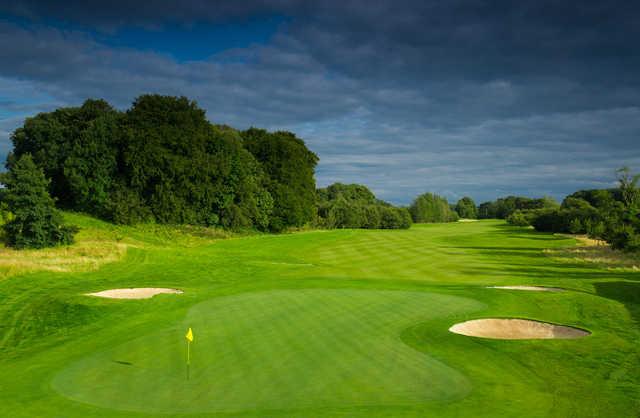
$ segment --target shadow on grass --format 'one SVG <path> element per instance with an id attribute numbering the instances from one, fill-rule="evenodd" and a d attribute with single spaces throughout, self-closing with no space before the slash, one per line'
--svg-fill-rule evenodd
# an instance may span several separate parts
<path id="1" fill-rule="evenodd" d="M 514 268 L 512 262 L 506 264 L 494 263 L 490 266 L 480 267 L 474 267 L 462 269 L 461 272 L 470 276 L 483 276 L 487 277 L 491 276 L 512 277 L 555 280 L 559 279 L 578 280 L 601 280 L 605 279 L 628 280 L 640 280 L 640 277 L 636 278 L 627 273 L 621 272 L 615 272 L 603 270 L 585 271 L 583 266 L 581 270 L 574 270 L 563 264 L 555 266 L 551 265 L 547 267 L 537 266 L 521 266 Z"/>
<path id="2" fill-rule="evenodd" d="M 451 245 L 444 248 L 463 250 L 470 250 L 474 253 L 487 256 L 488 261 L 476 266 L 472 265 L 463 271 L 468 274 L 496 274 L 502 276 L 508 276 L 512 275 L 540 279 L 589 279 L 593 280 L 612 279 L 623 281 L 640 281 L 640 275 L 623 271 L 611 271 L 608 267 L 626 267 L 618 264 L 606 265 L 576 257 L 565 257 L 561 260 L 552 253 L 545 253 L 544 250 L 561 251 L 566 248 L 594 252 L 601 251 L 601 247 L 573 247 L 569 238 L 536 231 L 532 229 L 499 224 L 494 226 L 494 230 L 488 234 L 495 234 L 495 241 L 497 245 L 470 246 L 466 245 Z M 517 241 L 505 241 L 505 238 L 520 238 L 528 240 L 544 241 L 550 244 L 559 241 L 566 241 L 568 246 L 548 246 L 541 242 L 538 248 L 538 242 L 529 242 L 529 246 L 519 246 Z"/>
<path id="3" fill-rule="evenodd" d="M 455 247 L 446 247 L 452 249 L 459 249 L 472 250 L 476 253 L 485 256 L 489 261 L 484 261 L 481 266 L 470 266 L 465 271 L 470 274 L 485 274 L 489 271 L 499 270 L 503 275 L 515 275 L 542 278 L 596 279 L 613 278 L 623 280 L 636 280 L 634 276 L 627 273 L 601 269 L 594 265 L 578 261 L 557 261 L 543 252 L 544 248 L 526 247 L 502 247 L 459 246 Z"/>
<path id="4" fill-rule="evenodd" d="M 598 282 L 593 284 L 596 291 L 597 295 L 623 303 L 630 313 L 636 324 L 640 325 L 640 283 L 630 282 Z"/>

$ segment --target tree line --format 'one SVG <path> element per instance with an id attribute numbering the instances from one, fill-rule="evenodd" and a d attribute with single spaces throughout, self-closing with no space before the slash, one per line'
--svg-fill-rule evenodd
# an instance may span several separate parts
<path id="1" fill-rule="evenodd" d="M 33 247 L 38 248 L 72 242 L 76 228 L 64 225 L 59 208 L 86 213 L 115 223 L 128 224 L 147 222 L 196 225 L 277 232 L 293 227 L 394 229 L 409 228 L 412 223 L 452 222 L 462 218 L 501 218 L 514 225 L 531 225 L 541 231 L 583 233 L 608 241 L 616 248 L 640 248 L 638 217 L 639 208 L 638 176 L 632 176 L 627 169 L 620 171 L 618 189 L 582 191 L 567 197 L 560 205 L 552 199 L 510 196 L 477 205 L 470 197 L 463 197 L 454 204 L 433 193 L 420 194 L 408 207 L 398 207 L 377 198 L 365 185 L 336 183 L 316 190 L 315 173 L 318 157 L 294 133 L 251 128 L 244 131 L 210 123 L 196 103 L 184 97 L 144 95 L 137 98 L 128 110 L 120 112 L 103 100 L 88 100 L 78 107 L 65 107 L 29 118 L 12 135 L 13 149 L 6 161 L 7 172 L 1 174 L 0 209 L 7 244 L 18 248 Z"/>
<path id="2" fill-rule="evenodd" d="M 58 238 L 33 225 L 48 225 L 44 230 L 62 228 L 52 202 L 59 208 L 87 213 L 120 224 L 147 222 L 212 226 L 227 228 L 253 228 L 266 231 L 280 231 L 286 228 L 302 226 L 314 219 L 316 212 L 314 170 L 319 158 L 294 134 L 289 132 L 271 132 L 253 128 L 243 131 L 210 123 L 196 103 L 184 97 L 144 95 L 136 99 L 130 109 L 121 112 L 102 100 L 86 100 L 82 106 L 62 108 L 26 119 L 25 123 L 12 134 L 13 150 L 8 157 L 2 182 L 5 186 L 3 201 L 13 216 L 4 224 L 8 242 L 20 246 L 41 247 L 50 245 L 51 241 L 68 242 L 69 238 Z M 30 238 L 15 241 L 17 235 Z M 50 200 L 44 199 L 43 190 L 48 194 Z"/>
<path id="3" fill-rule="evenodd" d="M 579 234 L 585 234 L 594 239 L 608 242 L 613 248 L 634 251 L 640 250 L 640 190 L 638 186 L 640 175 L 632 175 L 628 168 L 618 169 L 618 187 L 613 189 L 584 190 L 576 192 L 566 197 L 560 205 L 538 208 L 524 208 L 513 211 L 507 218 L 507 222 L 513 225 L 524 226 L 533 226 L 537 231 Z"/>
<path id="4" fill-rule="evenodd" d="M 336 184 L 316 191 L 314 172 L 319 159 L 294 133 L 251 128 L 243 131 L 208 122 L 203 109 L 187 98 L 156 95 L 142 95 L 125 111 L 119 111 L 103 100 L 86 100 L 80 107 L 65 107 L 28 118 L 11 136 L 13 148 L 6 161 L 7 172 L 1 174 L 0 207 L 6 244 L 19 248 L 31 247 L 38 248 L 72 242 L 76 229 L 63 224 L 60 209 L 82 212 L 119 224 L 152 222 L 168 224 L 186 224 L 276 232 L 305 225 L 328 228 L 409 228 L 416 213 L 379 200 L 365 186 Z"/>
<path id="5" fill-rule="evenodd" d="M 13 149 L 6 161 L 7 172 L 2 175 L 2 213 L 6 216 L 4 230 L 8 244 L 17 247 L 41 247 L 72 242 L 75 229 L 64 225 L 58 209 L 82 212 L 119 224 L 131 224 L 147 222 L 200 225 L 236 229 L 248 228 L 276 232 L 305 225 L 324 228 L 371 228 L 390 229 L 409 228 L 412 222 L 450 222 L 462 217 L 476 217 L 476 206 L 470 198 L 462 199 L 453 207 L 445 198 L 429 193 L 417 197 L 409 207 L 398 207 L 378 199 L 366 186 L 337 184 L 316 190 L 314 172 L 319 159 L 294 133 L 282 131 L 274 132 L 253 128 L 243 131 L 208 122 L 203 109 L 187 98 L 156 95 L 142 95 L 125 111 L 119 111 L 103 100 L 86 100 L 80 107 L 65 107 L 28 118 L 12 135 Z"/>
<path id="6" fill-rule="evenodd" d="M 327 187 L 317 190 L 317 226 L 327 228 L 353 228 L 376 229 L 405 229 L 410 227 L 412 223 L 411 215 L 406 208 L 397 207 L 376 198 L 374 194 L 365 186 L 357 184 L 349 184 L 335 183 Z"/>
<path id="7" fill-rule="evenodd" d="M 539 209 L 556 208 L 560 205 L 551 197 L 536 198 L 532 198 L 520 196 L 508 196 L 492 201 L 484 202 L 479 205 L 477 209 L 478 218 L 483 219 L 506 219 L 516 211 Z"/>

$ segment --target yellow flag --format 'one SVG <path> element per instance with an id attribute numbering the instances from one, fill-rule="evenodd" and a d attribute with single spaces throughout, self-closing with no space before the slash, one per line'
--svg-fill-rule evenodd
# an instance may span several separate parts
<path id="1" fill-rule="evenodd" d="M 189 327 L 188 331 L 185 337 L 189 342 L 192 342 L 194 338 L 193 335 L 192 329 Z"/>

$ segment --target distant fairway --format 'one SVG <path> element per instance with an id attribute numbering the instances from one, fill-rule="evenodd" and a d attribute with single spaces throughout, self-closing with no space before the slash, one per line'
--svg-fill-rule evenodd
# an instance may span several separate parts
<path id="1" fill-rule="evenodd" d="M 33 264 L 0 269 L 0 328 L 0 417 L 115 417 L 120 418 L 165 416 L 214 417 L 443 417 L 532 417 L 634 417 L 640 406 L 640 273 L 629 269 L 609 269 L 553 256 L 544 250 L 572 247 L 575 240 L 512 227 L 497 221 L 414 226 L 408 230 L 386 231 L 342 230 L 216 238 L 217 234 L 158 226 L 118 227 L 78 215 L 67 214 L 71 222 L 82 226 L 79 247 L 126 248 L 126 254 L 103 261 L 94 253 L 95 267 L 55 271 Z M 578 327 L 593 334 L 576 340 L 488 340 L 449 333 L 451 325 L 475 318 L 524 318 Z M 129 300 L 96 298 L 85 293 L 129 287 L 157 287 L 181 289 L 183 294 L 161 294 L 149 299 Z M 184 334 L 192 326 L 195 335 L 190 381 L 186 379 Z M 562 287 L 564 292 L 541 292 L 488 288 L 515 285 Z M 48 257 L 86 257 L 85 250 L 71 251 L 47 250 Z"/>
<path id="2" fill-rule="evenodd" d="M 478 310 L 483 305 L 468 299 L 416 292 L 342 290 L 301 290 L 260 292 L 216 299 L 198 305 L 190 310 L 184 325 L 135 340 L 107 351 L 100 352 L 69 366 L 54 381 L 55 388 L 74 399 L 104 407 L 151 412 L 190 412 L 235 411 L 249 408 L 277 409 L 326 406 L 401 404 L 431 400 L 444 400 L 466 395 L 470 388 L 469 381 L 458 372 L 404 344 L 399 337 L 402 330 L 412 324 L 458 312 Z M 196 330 L 191 379 L 185 380 L 185 347 L 182 335 L 188 324 Z"/>

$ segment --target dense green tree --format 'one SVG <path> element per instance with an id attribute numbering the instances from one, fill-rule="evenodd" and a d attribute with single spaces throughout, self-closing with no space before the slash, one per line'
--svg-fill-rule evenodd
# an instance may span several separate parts
<path id="1" fill-rule="evenodd" d="M 90 178 L 80 179 L 86 172 L 83 166 L 85 157 L 98 158 L 104 157 L 108 162 L 113 160 L 110 147 L 95 142 L 115 140 L 115 136 L 109 134 L 98 139 L 88 136 L 85 132 L 96 120 L 103 117 L 112 118 L 118 113 L 104 100 L 88 100 L 80 107 L 62 108 L 49 113 L 42 113 L 27 119 L 22 127 L 18 128 L 12 135 L 13 149 L 11 158 L 18 158 L 27 153 L 31 154 L 36 165 L 43 169 L 46 177 L 51 179 L 50 186 L 51 195 L 56 198 L 59 204 L 65 207 L 75 207 L 74 197 L 83 190 L 96 190 L 99 197 L 101 193 L 100 186 L 92 187 Z M 68 174 L 74 178 L 71 183 L 64 171 L 67 166 Z M 94 127 L 94 133 L 100 136 L 100 128 Z M 102 170 L 95 170 L 94 176 L 100 176 Z M 84 202 L 91 206 L 95 202 Z M 104 181 L 101 177 L 98 182 Z"/>
<path id="2" fill-rule="evenodd" d="M 606 231 L 606 227 L 604 222 L 600 220 L 595 222 L 589 220 L 585 220 L 585 228 L 586 232 L 591 239 L 600 240 L 604 240 L 605 233 Z"/>
<path id="3" fill-rule="evenodd" d="M 458 201 L 455 207 L 456 212 L 457 212 L 460 218 L 473 219 L 477 218 L 477 208 L 475 203 L 472 198 L 465 196 Z"/>
<path id="4" fill-rule="evenodd" d="M 264 229 L 268 228 L 274 200 L 266 188 L 267 179 L 260 165 L 245 147 L 239 133 L 231 128 L 211 125 L 197 104 L 183 97 L 146 95 L 138 97 L 127 113 L 118 112 L 102 100 L 88 100 L 79 108 L 63 108 L 28 119 L 13 135 L 14 150 L 7 164 L 27 153 L 33 154 L 35 162 L 51 180 L 50 191 L 62 207 L 86 212 L 120 223 L 131 223 L 147 221 L 216 225 L 232 228 L 254 227 Z"/>
<path id="5" fill-rule="evenodd" d="M 594 207 L 603 207 L 610 204 L 611 202 L 618 201 L 622 202 L 622 196 L 619 189 L 594 189 L 590 190 L 580 190 L 569 195 L 564 199 L 575 198 L 584 200 Z"/>
<path id="6" fill-rule="evenodd" d="M 357 203 L 348 201 L 342 197 L 338 197 L 330 206 L 328 210 L 325 226 L 332 228 L 360 228 L 361 226 L 364 215 L 363 206 L 357 204 Z"/>
<path id="7" fill-rule="evenodd" d="M 458 216 L 456 212 L 451 209 L 446 199 L 437 195 L 430 193 L 426 193 L 417 197 L 409 208 L 410 213 L 414 222 L 419 223 L 427 223 L 450 222 L 458 220 Z"/>
<path id="8" fill-rule="evenodd" d="M 314 171 L 319 158 L 305 146 L 305 142 L 296 137 L 293 133 L 280 131 L 271 133 L 261 129 L 252 128 L 241 133 L 245 147 L 255 158 L 260 164 L 266 176 L 265 186 L 273 199 L 273 212 L 270 223 L 270 228 L 274 230 L 281 230 L 290 226 L 301 226 L 313 220 L 316 214 L 316 195 Z"/>
<path id="9" fill-rule="evenodd" d="M 530 211 L 531 223 L 538 231 L 561 232 L 567 232 L 579 234 L 586 233 L 592 238 L 609 242 L 613 248 L 633 251 L 640 249 L 640 193 L 637 186 L 639 177 L 631 175 L 630 170 L 625 168 L 618 171 L 619 188 L 610 190 L 585 190 L 576 192 L 566 197 L 559 208 L 535 210 Z"/>
<path id="10" fill-rule="evenodd" d="M 67 157 L 63 162 L 63 175 L 69 188 L 67 206 L 77 210 L 105 217 L 109 213 L 110 196 L 115 186 L 118 167 L 118 149 L 117 145 L 120 138 L 120 124 L 122 117 L 120 113 L 114 112 L 107 112 L 88 123 L 86 127 L 73 142 L 70 146 Z"/>
<path id="11" fill-rule="evenodd" d="M 604 238 L 615 248 L 631 251 L 640 251 L 640 190 L 637 185 L 640 179 L 640 175 L 632 175 L 629 168 L 625 167 L 617 171 L 621 201 L 617 206 L 617 210 L 612 210 L 608 208 L 606 214 L 609 216 L 603 216 L 605 227 Z"/>
<path id="12" fill-rule="evenodd" d="M 516 210 L 506 218 L 507 222 L 511 225 L 518 226 L 529 226 L 531 221 L 531 220 L 526 211 Z"/>
<path id="13" fill-rule="evenodd" d="M 495 201 L 482 202 L 478 207 L 478 218 L 483 219 L 497 219 L 497 206 Z"/>
<path id="14" fill-rule="evenodd" d="M 318 189 L 317 193 L 318 221 L 319 226 L 329 228 L 355 228 L 378 229 L 390 229 L 409 228 L 411 224 L 411 217 L 406 209 L 395 207 L 384 201 L 377 199 L 373 193 L 365 186 L 357 184 L 348 184 L 336 183 L 324 188 Z"/>
<path id="15" fill-rule="evenodd" d="M 36 166 L 31 155 L 27 153 L 11 163 L 9 171 L 2 176 L 2 181 L 6 189 L 3 199 L 12 215 L 11 219 L 3 225 L 7 244 L 18 249 L 27 248 L 41 248 L 63 244 L 69 244 L 73 242 L 73 236 L 78 229 L 64 225 L 61 214 L 56 210 L 53 199 L 48 192 L 49 181 L 45 177 L 43 171 Z"/>
<path id="16" fill-rule="evenodd" d="M 348 201 L 355 201 L 368 204 L 373 204 L 377 202 L 375 195 L 366 186 L 358 184 L 351 184 L 335 183 L 323 189 L 318 189 L 319 199 L 323 199 L 328 201 L 335 200 L 341 197 Z"/>
<path id="17" fill-rule="evenodd" d="M 583 199 L 572 197 L 567 197 L 559 208 L 547 208 L 524 211 L 532 217 L 531 224 L 539 231 L 570 233 L 577 234 L 587 233 L 586 226 L 595 223 L 599 221 L 600 215 L 597 209 Z"/>
<path id="18" fill-rule="evenodd" d="M 360 228 L 369 229 L 375 229 L 382 228 L 383 225 L 382 220 L 382 211 L 383 205 L 371 204 L 366 205 L 362 205 L 362 209 L 361 213 L 362 219 L 360 223 Z M 400 228 L 410 228 L 411 222 L 408 224 L 401 224 Z"/>
<path id="19" fill-rule="evenodd" d="M 384 206 L 380 207 L 381 214 L 380 229 L 405 229 L 410 227 L 412 223 L 412 219 L 408 209 L 404 208 L 399 208 Z"/>
<path id="20" fill-rule="evenodd" d="M 513 213 L 518 210 L 523 211 L 541 209 L 553 209 L 559 206 L 557 202 L 552 197 L 532 198 L 517 196 L 508 196 L 506 197 L 497 199 L 496 201 L 485 202 L 479 205 L 478 210 L 478 218 L 483 219 L 507 219 Z"/>
<path id="21" fill-rule="evenodd" d="M 250 153 L 244 149 L 241 138 L 235 130 L 212 126 L 207 120 L 204 111 L 194 102 L 183 97 L 179 98 L 155 95 L 146 95 L 138 98 L 126 115 L 123 128 L 122 167 L 125 188 L 132 189 L 158 222 L 165 223 L 182 223 L 212 225 L 220 225 L 231 228 L 249 227 L 253 225 L 264 227 L 272 207 L 270 195 L 263 186 L 264 178 L 259 165 Z"/>

